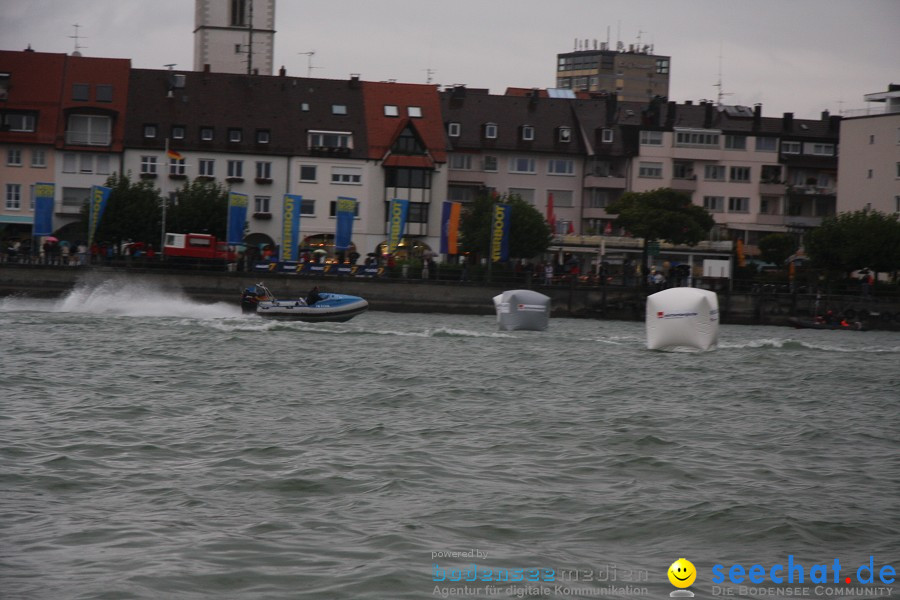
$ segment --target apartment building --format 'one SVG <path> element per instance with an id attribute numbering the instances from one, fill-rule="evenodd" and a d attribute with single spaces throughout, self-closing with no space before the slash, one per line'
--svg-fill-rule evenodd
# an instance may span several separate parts
<path id="1" fill-rule="evenodd" d="M 844 115 L 841 125 L 841 154 L 838 173 L 838 212 L 846 212 L 856 210 L 869 209 L 887 213 L 900 213 L 900 85 L 890 84 L 887 91 L 864 95 L 866 102 L 875 102 L 878 108 L 851 111 Z"/>
<path id="2" fill-rule="evenodd" d="M 612 93 L 618 101 L 645 102 L 656 96 L 668 97 L 671 57 L 654 55 L 652 45 L 630 44 L 627 48 L 620 42 L 614 50 L 605 42 L 598 44 L 595 39 L 593 49 L 587 49 L 587 40 L 574 51 L 557 55 L 556 88 L 579 91 Z"/>
<path id="3" fill-rule="evenodd" d="M 3 162 L 0 173 L 5 201 L 0 209 L 0 223 L 5 224 L 4 232 L 29 234 L 34 216 L 34 184 L 39 183 L 55 183 L 53 227 L 57 230 L 76 223 L 91 186 L 103 184 L 110 173 L 120 169 L 128 95 L 130 60 L 86 57 L 51 53 L 0 51 L 0 85 L 4 98 L 0 107 L 3 126 L 0 134 Z M 73 231 L 72 236 L 84 238 L 84 232 Z"/>

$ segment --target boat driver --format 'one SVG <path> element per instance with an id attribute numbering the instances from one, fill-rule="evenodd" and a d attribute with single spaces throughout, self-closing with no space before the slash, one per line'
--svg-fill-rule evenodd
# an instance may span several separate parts
<path id="1" fill-rule="evenodd" d="M 319 294 L 318 286 L 314 286 L 307 296 L 306 301 L 307 305 L 311 306 L 323 298 Z"/>

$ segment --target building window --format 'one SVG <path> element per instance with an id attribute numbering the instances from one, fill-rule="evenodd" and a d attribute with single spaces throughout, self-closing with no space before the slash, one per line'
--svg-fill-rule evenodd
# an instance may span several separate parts
<path id="1" fill-rule="evenodd" d="M 743 135 L 725 135 L 725 149 L 736 150 L 746 150 L 747 143 L 747 136 Z"/>
<path id="2" fill-rule="evenodd" d="M 723 212 L 724 204 L 724 197 L 718 196 L 704 196 L 703 205 L 705 209 L 711 212 Z"/>
<path id="3" fill-rule="evenodd" d="M 570 208 L 574 206 L 574 193 L 570 190 L 548 190 L 548 198 L 551 194 L 554 199 L 554 207 L 565 208 Z"/>
<path id="4" fill-rule="evenodd" d="M 656 74 L 669 74 L 669 59 L 663 59 L 661 58 L 656 60 Z"/>
<path id="5" fill-rule="evenodd" d="M 41 168 L 46 167 L 46 152 L 44 149 L 36 148 L 32 150 L 32 154 L 31 167 L 36 168 Z"/>
<path id="6" fill-rule="evenodd" d="M 691 147 L 718 148 L 720 134 L 716 132 L 701 130 L 675 130 L 675 147 Z"/>
<path id="7" fill-rule="evenodd" d="M 315 216 L 315 199 L 310 199 L 304 198 L 301 200 L 300 211 L 300 215 L 311 216 Z"/>
<path id="8" fill-rule="evenodd" d="M 185 135 L 185 130 L 184 126 L 173 126 L 171 136 L 172 134 L 172 139 L 180 140 L 184 139 Z"/>
<path id="9" fill-rule="evenodd" d="M 64 153 L 63 158 L 62 173 L 75 173 L 77 169 L 77 156 L 73 153 Z"/>
<path id="10" fill-rule="evenodd" d="M 96 99 L 99 102 L 112 102 L 113 98 L 113 86 L 106 84 L 98 84 L 95 89 Z"/>
<path id="11" fill-rule="evenodd" d="M 663 164 L 658 162 L 640 162 L 639 167 L 639 177 L 648 178 L 662 178 Z"/>
<path id="12" fill-rule="evenodd" d="M 247 18 L 246 14 L 247 0 L 231 0 L 230 4 L 231 26 L 247 26 Z"/>
<path id="13" fill-rule="evenodd" d="M 521 157 L 511 157 L 509 161 L 509 173 L 515 173 L 532 174 L 536 173 L 535 160 L 531 158 Z"/>
<path id="14" fill-rule="evenodd" d="M 746 183 L 750 182 L 751 176 L 751 168 L 742 166 L 734 166 L 730 168 L 730 176 L 729 178 L 731 182 L 739 182 Z"/>
<path id="15" fill-rule="evenodd" d="M 729 197 L 728 202 L 728 212 L 735 213 L 749 213 L 749 198 L 745 197 Z"/>
<path id="16" fill-rule="evenodd" d="M 90 86 L 87 84 L 73 84 L 72 93 L 72 101 L 86 101 L 90 100 L 89 95 Z"/>
<path id="17" fill-rule="evenodd" d="M 755 150 L 758 152 L 773 152 L 777 151 L 777 138 L 771 137 L 757 137 L 755 140 Z"/>
<path id="18" fill-rule="evenodd" d="M 704 179 L 708 181 L 725 181 L 725 166 L 719 165 L 706 165 L 704 168 Z"/>
<path id="19" fill-rule="evenodd" d="M 342 104 L 332 104 L 332 115 L 347 115 L 347 106 Z"/>
<path id="20" fill-rule="evenodd" d="M 487 139 L 496 139 L 498 135 L 498 128 L 496 124 L 492 123 L 487 123 L 484 127 L 484 137 Z"/>
<path id="21" fill-rule="evenodd" d="M 675 161 L 673 164 L 673 178 L 687 180 L 695 179 L 693 167 L 693 162 L 685 161 Z"/>
<path id="22" fill-rule="evenodd" d="M 868 169 L 867 173 L 867 177 L 868 179 L 872 179 L 874 175 L 874 173 L 873 169 Z"/>
<path id="23" fill-rule="evenodd" d="M 110 145 L 112 126 L 112 120 L 108 117 L 103 117 L 95 115 L 71 115 L 69 118 L 69 128 L 66 132 L 66 143 L 79 146 L 106 146 Z"/>
<path id="24" fill-rule="evenodd" d="M 238 143 L 242 141 L 242 130 L 237 128 L 233 128 L 228 130 L 228 141 L 232 143 Z"/>
<path id="25" fill-rule="evenodd" d="M 472 170 L 472 155 L 468 154 L 450 154 L 449 159 L 449 168 L 455 170 Z"/>
<path id="26" fill-rule="evenodd" d="M 535 205 L 535 190 L 527 188 L 509 188 L 508 193 L 512 196 L 518 196 L 524 201 L 533 206 Z"/>
<path id="27" fill-rule="evenodd" d="M 214 138 L 214 129 L 211 127 L 200 127 L 200 137 L 201 141 L 212 141 Z"/>
<path id="28" fill-rule="evenodd" d="M 15 148 L 10 148 L 7 152 L 7 166 L 22 166 L 22 153 L 21 149 Z"/>
<path id="29" fill-rule="evenodd" d="M 780 199 L 776 196 L 762 196 L 760 199 L 760 208 L 759 213 L 764 214 L 775 215 L 779 214 Z"/>
<path id="30" fill-rule="evenodd" d="M 110 172 L 110 156 L 107 154 L 101 154 L 96 156 L 96 168 L 95 173 L 99 174 L 108 175 Z"/>
<path id="31" fill-rule="evenodd" d="M 5 207 L 9 210 L 20 210 L 21 206 L 21 184 L 12 184 L 8 183 L 6 186 Z"/>
<path id="32" fill-rule="evenodd" d="M 256 144 L 268 144 L 270 141 L 270 130 L 257 130 L 256 135 Z"/>
<path id="33" fill-rule="evenodd" d="M 243 168 L 243 160 L 228 160 L 227 165 L 227 178 L 242 178 L 243 176 L 242 168 Z"/>
<path id="34" fill-rule="evenodd" d="M 13 112 L 3 114 L 3 123 L 8 131 L 13 132 L 34 132 L 36 121 L 35 115 L 24 113 L 11 113 Z"/>
<path id="35" fill-rule="evenodd" d="M 215 177 L 215 159 L 199 159 L 198 164 L 198 175 L 205 177 Z"/>
<path id="36" fill-rule="evenodd" d="M 144 175 L 157 175 L 157 156 L 143 155 L 141 158 L 140 174 Z"/>
<path id="37" fill-rule="evenodd" d="M 454 122 L 448 123 L 448 137 L 460 137 L 461 128 L 460 123 Z"/>
<path id="38" fill-rule="evenodd" d="M 614 133 L 612 129 L 604 128 L 601 133 L 601 143 L 612 143 L 614 140 Z"/>
<path id="39" fill-rule="evenodd" d="M 522 141 L 534 141 L 534 127 L 529 125 L 522 126 Z"/>
<path id="40" fill-rule="evenodd" d="M 552 159 L 548 161 L 548 173 L 552 175 L 574 175 L 574 161 L 570 159 Z"/>
<path id="41" fill-rule="evenodd" d="M 157 137 L 157 126 L 154 124 L 145 124 L 143 127 L 143 137 L 147 139 L 153 139 Z"/>
<path id="42" fill-rule="evenodd" d="M 317 182 L 317 165 L 300 165 L 300 182 Z"/>
<path id="43" fill-rule="evenodd" d="M 663 131 L 640 131 L 640 144 L 643 145 L 662 146 L 663 142 Z"/>
<path id="44" fill-rule="evenodd" d="M 309 112 L 310 108 L 310 107 L 309 103 L 305 102 L 300 103 L 300 108 L 302 112 Z"/>
<path id="45" fill-rule="evenodd" d="M 411 118 L 422 118 L 422 111 L 421 107 L 417 106 L 408 106 L 407 109 L 408 116 Z"/>
<path id="46" fill-rule="evenodd" d="M 835 156 L 835 148 L 834 144 L 813 143 L 807 145 L 809 150 L 808 154 L 819 156 Z"/>
<path id="47" fill-rule="evenodd" d="M 431 189 L 431 170 L 415 168 L 389 168 L 385 170 L 385 187 L 416 189 Z"/>
<path id="48" fill-rule="evenodd" d="M 79 172 L 83 174 L 90 174 L 94 172 L 94 164 L 93 155 L 84 153 L 78 155 L 79 159 Z"/>
<path id="49" fill-rule="evenodd" d="M 186 173 L 185 163 L 186 159 L 177 159 L 169 158 L 169 175 L 180 176 L 184 176 Z"/>
<path id="50" fill-rule="evenodd" d="M 256 164 L 256 179 L 271 179 L 271 169 L 272 163 L 267 161 L 257 161 Z"/>
<path id="51" fill-rule="evenodd" d="M 331 182 L 335 184 L 361 185 L 362 173 L 362 169 L 353 167 L 332 167 L 331 172 Z"/>
<path id="52" fill-rule="evenodd" d="M 572 131 L 570 127 L 560 127 L 558 130 L 558 138 L 557 138 L 560 143 L 567 143 L 571 142 L 572 136 Z"/>
<path id="53" fill-rule="evenodd" d="M 782 154 L 786 154 L 799 155 L 801 152 L 801 143 L 793 141 L 781 141 L 781 150 Z"/>
<path id="54" fill-rule="evenodd" d="M 352 134 L 348 132 L 309 131 L 309 146 L 312 148 L 352 148 Z"/>
<path id="55" fill-rule="evenodd" d="M 604 189 L 596 188 L 588 188 L 587 192 L 588 192 L 586 200 L 586 208 L 605 208 L 609 203 L 609 191 Z"/>
<path id="56" fill-rule="evenodd" d="M 408 212 L 408 221 L 411 223 L 428 223 L 428 212 L 429 204 L 420 202 L 410 202 Z"/>
<path id="57" fill-rule="evenodd" d="M 498 160 L 496 156 L 486 155 L 483 158 L 483 171 L 488 172 L 498 172 Z"/>
<path id="58" fill-rule="evenodd" d="M 397 105 L 384 105 L 384 115 L 387 117 L 399 117 L 399 110 Z"/>
<path id="59" fill-rule="evenodd" d="M 270 213 L 270 196 L 254 196 L 254 213 Z"/>
<path id="60" fill-rule="evenodd" d="M 778 183 L 781 179 L 781 165 L 763 165 L 761 171 L 761 183 Z"/>

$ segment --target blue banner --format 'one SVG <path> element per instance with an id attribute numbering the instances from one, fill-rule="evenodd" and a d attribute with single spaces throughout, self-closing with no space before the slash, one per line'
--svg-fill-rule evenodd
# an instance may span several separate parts
<path id="1" fill-rule="evenodd" d="M 389 214 L 389 227 L 387 252 L 393 254 L 399 245 L 404 235 L 408 212 L 409 201 L 402 199 L 393 199 L 390 201 Z"/>
<path id="2" fill-rule="evenodd" d="M 336 203 L 336 223 L 335 250 L 347 250 L 351 243 L 353 224 L 356 212 L 357 205 L 357 201 L 352 198 L 339 197 Z"/>
<path id="3" fill-rule="evenodd" d="M 509 258 L 509 230 L 511 207 L 510 205 L 497 203 L 493 205 L 491 224 L 491 262 L 506 262 Z"/>
<path id="4" fill-rule="evenodd" d="M 34 201 L 35 199 L 32 236 L 47 236 L 51 235 L 53 231 L 52 222 L 54 203 L 55 189 L 55 183 L 36 183 L 34 187 Z"/>
<path id="5" fill-rule="evenodd" d="M 226 242 L 230 245 L 238 245 L 243 243 L 244 233 L 247 218 L 248 204 L 248 195 L 234 192 L 230 192 L 228 206 L 228 218 Z"/>
<path id="6" fill-rule="evenodd" d="M 298 242 L 300 218 L 300 211 L 302 200 L 302 196 L 298 195 L 285 194 L 283 202 L 283 215 L 282 234 L 281 257 L 282 261 L 298 261 Z"/>
<path id="7" fill-rule="evenodd" d="M 97 228 L 101 219 L 111 192 L 111 188 L 100 186 L 92 186 L 89 201 L 88 241 L 88 248 L 92 245 Z"/>

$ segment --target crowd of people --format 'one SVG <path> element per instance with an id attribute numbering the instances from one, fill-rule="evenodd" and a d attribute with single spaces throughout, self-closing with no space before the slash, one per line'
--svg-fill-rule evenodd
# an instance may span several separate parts
<path id="1" fill-rule="evenodd" d="M 3 244 L 4 251 L 0 255 L 0 261 L 7 263 L 64 266 L 86 266 L 90 264 L 103 264 L 121 259 L 128 260 L 135 259 L 150 260 L 158 257 L 153 245 L 129 240 L 119 243 L 106 242 L 93 244 L 89 247 L 84 241 L 71 242 L 53 237 L 48 237 L 35 247 L 30 240 L 8 239 Z"/>

